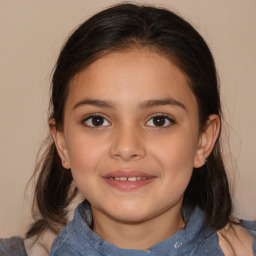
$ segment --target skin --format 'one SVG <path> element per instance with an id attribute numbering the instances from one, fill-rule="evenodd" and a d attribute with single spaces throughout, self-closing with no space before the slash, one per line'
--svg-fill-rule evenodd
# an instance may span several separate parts
<path id="1" fill-rule="evenodd" d="M 68 96 L 65 106 L 63 131 L 56 130 L 55 126 L 51 125 L 51 133 L 56 145 L 64 167 L 71 170 L 75 182 L 79 190 L 87 200 L 91 203 L 94 222 L 93 230 L 104 239 L 122 248 L 140 249 L 144 250 L 174 234 L 185 225 L 181 213 L 181 209 L 184 192 L 189 182 L 194 167 L 198 168 L 204 164 L 214 145 L 219 133 L 220 125 L 219 117 L 215 115 L 210 115 L 203 131 L 199 131 L 198 105 L 195 97 L 188 85 L 188 79 L 169 59 L 151 50 L 144 48 L 138 48 L 121 52 L 111 53 L 96 61 L 72 79 Z M 127 172 L 136 170 L 155 177 L 153 181 L 146 185 L 134 190 L 123 191 L 110 186 L 103 177 L 110 173 L 119 170 Z M 101 116 L 100 121 L 101 126 L 93 126 L 96 117 L 91 118 L 92 114 Z M 160 125 L 157 124 L 155 115 L 160 116 Z M 54 118 L 49 123 L 54 124 Z"/>
<path id="2" fill-rule="evenodd" d="M 252 248 L 253 238 L 250 234 L 239 225 L 232 224 L 228 224 L 228 225 L 218 232 L 219 240 L 219 244 L 225 256 L 233 256 L 240 255 L 253 256 Z"/>

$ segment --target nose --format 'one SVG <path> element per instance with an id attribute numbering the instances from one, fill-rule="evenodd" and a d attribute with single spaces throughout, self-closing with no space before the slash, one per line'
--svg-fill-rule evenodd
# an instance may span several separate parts
<path id="1" fill-rule="evenodd" d="M 126 162 L 134 160 L 138 160 L 144 158 L 146 154 L 145 142 L 143 136 L 143 135 L 139 130 L 139 128 L 134 127 L 135 125 L 134 126 L 130 126 L 120 127 L 121 128 L 115 130 L 113 137 L 112 144 L 111 142 L 110 154 L 112 158 L 119 159 Z"/>

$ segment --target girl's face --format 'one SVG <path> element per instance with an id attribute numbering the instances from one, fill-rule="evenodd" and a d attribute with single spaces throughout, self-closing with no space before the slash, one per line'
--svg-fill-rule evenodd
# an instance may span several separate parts
<path id="1" fill-rule="evenodd" d="M 202 144 L 202 134 L 199 134 L 199 122 L 197 102 L 195 97 L 189 87 L 186 77 L 170 60 L 155 52 L 144 49 L 134 49 L 127 51 L 109 54 L 96 61 L 90 66 L 73 78 L 65 107 L 64 126 L 64 132 L 57 132 L 55 140 L 65 168 L 71 168 L 74 180 L 79 190 L 91 204 L 94 217 L 103 216 L 116 221 L 127 222 L 138 222 L 154 218 L 176 210 L 180 211 L 184 192 L 190 180 L 193 168 L 204 164 L 205 154 Z"/>

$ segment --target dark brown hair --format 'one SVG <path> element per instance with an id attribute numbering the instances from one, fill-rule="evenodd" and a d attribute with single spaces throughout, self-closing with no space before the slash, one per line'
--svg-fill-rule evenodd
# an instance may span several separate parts
<path id="1" fill-rule="evenodd" d="M 129 4 L 121 4 L 102 11 L 80 25 L 67 41 L 61 51 L 52 78 L 52 89 L 49 118 L 55 118 L 57 129 L 62 129 L 64 113 L 64 107 L 68 94 L 70 81 L 75 75 L 105 54 L 115 51 L 121 51 L 131 47 L 147 47 L 153 49 L 170 58 L 184 73 L 188 77 L 189 85 L 197 100 L 199 111 L 200 126 L 202 130 L 210 114 L 216 114 L 221 117 L 221 110 L 216 69 L 212 55 L 205 41 L 193 27 L 183 19 L 172 12 L 164 9 L 148 6 Z M 71 172 L 64 169 L 53 141 L 49 138 L 49 145 L 38 164 L 35 171 L 38 175 L 34 198 L 35 222 L 27 233 L 27 237 L 40 234 L 44 229 L 48 228 L 57 233 L 63 228 L 67 221 L 67 207 L 75 196 L 77 191 L 73 183 Z M 192 208 L 198 205 L 205 212 L 207 225 L 217 231 L 228 223 L 231 215 L 232 205 L 227 178 L 221 155 L 219 139 L 208 159 L 207 164 L 198 169 L 194 169 L 191 180 L 185 192 L 183 208 Z"/>

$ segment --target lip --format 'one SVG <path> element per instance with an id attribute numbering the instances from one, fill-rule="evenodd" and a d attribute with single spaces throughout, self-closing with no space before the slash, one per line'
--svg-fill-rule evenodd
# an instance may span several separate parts
<path id="1" fill-rule="evenodd" d="M 104 176 L 103 179 L 111 186 L 116 189 L 124 191 L 129 191 L 136 190 L 145 186 L 149 184 L 155 180 L 156 176 L 145 173 L 140 171 L 132 170 L 120 170 L 112 172 L 111 172 Z M 134 181 L 129 181 L 128 178 L 134 178 L 134 177 L 138 178 Z M 117 180 L 114 178 L 125 178 L 128 180 Z"/>

